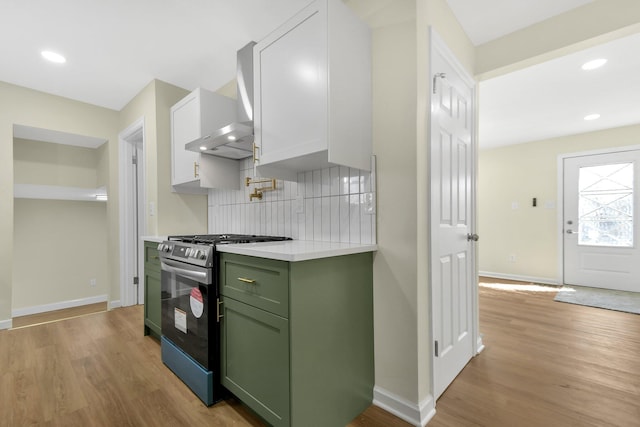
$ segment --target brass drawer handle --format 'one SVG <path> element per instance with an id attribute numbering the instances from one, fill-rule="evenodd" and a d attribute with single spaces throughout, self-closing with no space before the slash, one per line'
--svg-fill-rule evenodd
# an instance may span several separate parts
<path id="1" fill-rule="evenodd" d="M 251 284 L 255 284 L 255 280 L 251 279 L 244 278 L 242 277 L 238 277 L 237 280 L 238 280 L 245 283 Z"/>
<path id="2" fill-rule="evenodd" d="M 158 260 L 159 258 L 159 256 L 153 256 L 153 259 Z"/>

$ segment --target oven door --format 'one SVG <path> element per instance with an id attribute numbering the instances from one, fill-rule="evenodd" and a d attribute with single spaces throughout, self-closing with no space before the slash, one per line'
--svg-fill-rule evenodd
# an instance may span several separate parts
<path id="1" fill-rule="evenodd" d="M 200 267 L 169 259 L 162 259 L 161 266 L 161 296 L 162 334 L 206 369 L 210 371 L 210 355 L 214 355 L 215 345 L 214 329 L 210 323 L 210 303 L 216 304 L 215 286 L 212 284 L 211 269 Z M 214 311 L 211 318 L 216 317 Z"/>

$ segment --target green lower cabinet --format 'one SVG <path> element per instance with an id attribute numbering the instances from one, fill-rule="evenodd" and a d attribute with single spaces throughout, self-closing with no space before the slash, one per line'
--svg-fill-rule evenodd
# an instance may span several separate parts
<path id="1" fill-rule="evenodd" d="M 145 297 L 144 308 L 144 313 L 145 335 L 153 334 L 158 339 L 161 335 L 161 277 L 159 273 L 145 270 L 145 286 L 144 293 Z"/>
<path id="2" fill-rule="evenodd" d="M 222 336 L 222 384 L 273 426 L 289 426 L 289 345 L 288 320 L 281 317 L 227 297 L 224 301 L 224 326 Z"/>
<path id="3" fill-rule="evenodd" d="M 145 242 L 144 253 L 144 331 L 144 335 L 152 335 L 159 339 L 161 335 L 161 270 L 157 248 L 157 243 L 151 242 Z"/>
<path id="4" fill-rule="evenodd" d="M 220 265 L 221 290 L 223 297 L 224 316 L 222 320 L 222 383 L 243 402 L 272 425 L 302 427 L 344 427 L 372 403 L 374 382 L 373 337 L 372 253 L 364 253 L 289 263 L 232 254 L 222 254 Z M 267 311 L 264 307 L 272 307 L 277 313 Z M 280 291 L 273 290 L 276 284 L 281 287 Z"/>

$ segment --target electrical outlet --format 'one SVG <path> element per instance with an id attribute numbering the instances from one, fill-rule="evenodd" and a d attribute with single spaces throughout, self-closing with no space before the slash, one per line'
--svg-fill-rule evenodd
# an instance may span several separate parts
<path id="1" fill-rule="evenodd" d="M 91 278 L 93 279 L 90 279 L 90 287 L 96 287 L 97 285 L 97 280 L 95 278 Z"/>
<path id="2" fill-rule="evenodd" d="M 509 262 L 516 262 L 516 255 L 514 254 L 510 254 L 508 258 Z"/>

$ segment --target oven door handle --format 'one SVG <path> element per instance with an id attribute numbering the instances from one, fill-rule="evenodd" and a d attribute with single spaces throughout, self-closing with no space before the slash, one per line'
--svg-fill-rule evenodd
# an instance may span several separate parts
<path id="1" fill-rule="evenodd" d="M 189 269 L 183 268 L 181 263 L 169 260 L 161 260 L 161 266 L 162 270 L 171 273 L 190 279 L 197 281 L 204 284 L 211 284 L 209 272 L 205 271 L 200 271 Z"/>

